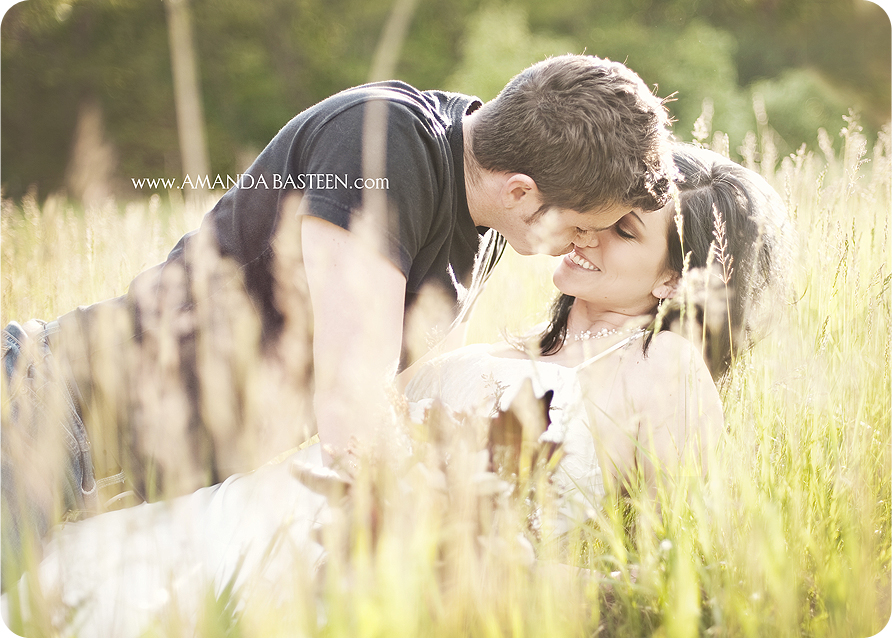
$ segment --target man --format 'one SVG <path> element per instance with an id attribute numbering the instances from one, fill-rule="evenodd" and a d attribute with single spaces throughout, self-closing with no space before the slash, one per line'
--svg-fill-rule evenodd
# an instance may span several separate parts
<path id="1" fill-rule="evenodd" d="M 421 92 L 401 82 L 378 83 L 346 90 L 304 111 L 283 127 L 239 181 L 206 216 L 200 229 L 182 238 L 164 263 L 137 276 L 126 297 L 82 308 L 29 332 L 12 323 L 4 333 L 4 360 L 14 392 L 29 334 L 39 347 L 30 375 L 44 373 L 66 415 L 69 496 L 62 509 L 89 508 L 97 489 L 92 465 L 103 486 L 119 468 L 141 497 L 189 491 L 247 467 L 239 457 L 244 414 L 268 414 L 293 395 L 311 394 L 319 437 L 331 457 L 341 463 L 354 446 L 369 442 L 387 404 L 385 393 L 400 363 L 410 363 L 404 330 L 430 290 L 449 301 L 448 319 L 463 317 L 507 241 L 521 254 L 563 254 L 588 233 L 611 225 L 630 210 L 650 211 L 662 207 L 669 182 L 662 161 L 667 119 L 661 101 L 624 65 L 588 56 L 567 55 L 540 62 L 515 77 L 493 102 L 437 91 Z M 257 378 L 255 361 L 288 364 L 292 373 Z M 294 445 L 306 437 L 299 428 L 311 413 L 287 412 Z M 257 318 L 257 330 L 233 316 L 236 305 Z M 15 474 L 14 463 L 4 436 L 4 476 Z M 295 334 L 312 337 L 311 356 L 300 350 Z M 276 377 L 287 392 L 263 394 Z M 231 290 L 245 290 L 247 302 L 230 301 Z M 3 494 L 9 506 L 15 482 L 6 480 Z M 238 343 L 256 359 L 232 351 Z M 21 447 L 37 447 L 24 435 Z M 49 371 L 50 352 L 59 366 Z M 190 459 L 199 469 L 189 474 Z"/>

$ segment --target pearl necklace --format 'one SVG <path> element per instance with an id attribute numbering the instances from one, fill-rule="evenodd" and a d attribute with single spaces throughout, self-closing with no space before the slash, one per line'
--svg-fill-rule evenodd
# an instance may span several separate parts
<path id="1" fill-rule="evenodd" d="M 573 336 L 573 341 L 582 341 L 605 338 L 606 337 L 629 332 L 641 332 L 645 329 L 640 328 L 621 330 L 614 328 L 603 328 L 594 333 L 590 330 L 587 330 Z"/>

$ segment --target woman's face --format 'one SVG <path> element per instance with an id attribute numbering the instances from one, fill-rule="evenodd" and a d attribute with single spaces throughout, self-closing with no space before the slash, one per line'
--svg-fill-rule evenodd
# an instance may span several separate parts
<path id="1" fill-rule="evenodd" d="M 553 275 L 554 284 L 560 291 L 587 303 L 590 310 L 599 310 L 633 316 L 650 312 L 659 299 L 671 296 L 677 275 L 668 269 L 668 252 L 667 237 L 674 209 L 671 203 L 660 210 L 647 213 L 633 211 L 625 215 L 611 227 L 598 231 L 593 231 L 579 238 L 572 251 L 563 257 Z"/>

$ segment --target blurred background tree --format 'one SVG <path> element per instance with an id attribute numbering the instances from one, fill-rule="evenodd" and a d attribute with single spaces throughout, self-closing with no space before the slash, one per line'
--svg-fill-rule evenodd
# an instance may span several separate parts
<path id="1" fill-rule="evenodd" d="M 711 127 L 729 135 L 731 156 L 755 127 L 754 95 L 763 106 L 783 151 L 791 152 L 804 143 L 814 148 L 819 127 L 836 136 L 850 107 L 856 109 L 869 135 L 890 120 L 890 21 L 882 9 L 866 0 L 557 0 L 541 3 L 534 0 L 418 0 L 394 75 L 420 88 L 448 88 L 490 99 L 519 69 L 550 54 L 585 52 L 626 62 L 664 97 L 671 95 L 676 136 L 688 140 L 704 107 L 712 109 Z M 0 26 L 1 184 L 6 197 L 17 198 L 31 190 L 41 197 L 61 191 L 79 195 L 86 191 L 77 179 L 92 165 L 94 177 L 119 198 L 145 197 L 149 192 L 133 190 L 130 177 L 182 177 L 164 0 L 27 0 L 9 9 Z M 339 90 L 367 81 L 378 41 L 394 0 L 191 0 L 190 5 L 212 175 L 240 173 L 282 125 L 302 109 Z"/>

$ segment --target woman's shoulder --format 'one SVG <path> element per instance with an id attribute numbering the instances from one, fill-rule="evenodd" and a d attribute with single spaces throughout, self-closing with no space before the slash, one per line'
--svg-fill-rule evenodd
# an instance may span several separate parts
<path id="1" fill-rule="evenodd" d="M 674 378 L 682 378 L 692 374 L 696 375 L 709 374 L 701 353 L 694 343 L 682 336 L 669 331 L 664 331 L 654 335 L 645 349 L 638 341 L 626 350 L 622 358 L 619 369 L 621 375 L 633 378 L 637 387 L 645 387 L 641 380 L 648 379 L 665 383 Z"/>
<path id="2" fill-rule="evenodd" d="M 676 358 L 684 356 L 693 356 L 702 363 L 703 359 L 700 351 L 692 341 L 674 332 L 668 331 L 663 331 L 656 334 L 651 341 L 649 351 L 655 357 L 667 357 Z"/>
<path id="3" fill-rule="evenodd" d="M 714 381 L 696 344 L 680 335 L 670 332 L 661 332 L 654 336 L 646 351 L 640 347 L 635 348 L 635 355 L 624 357 L 620 365 L 619 376 L 625 395 L 630 398 L 637 412 L 648 417 L 653 423 L 674 423 L 678 426 L 711 427 L 722 422 L 722 410 L 721 399 Z M 687 413 L 695 407 L 695 412 Z"/>

